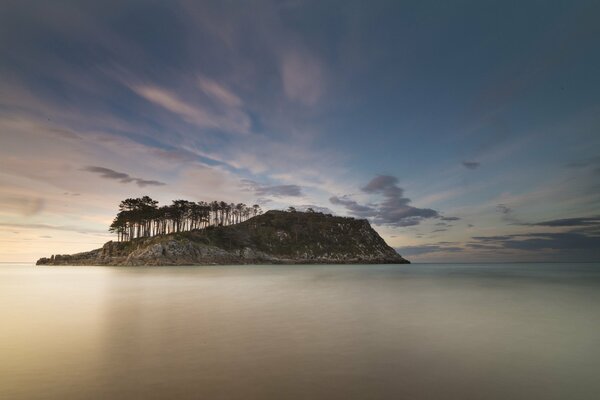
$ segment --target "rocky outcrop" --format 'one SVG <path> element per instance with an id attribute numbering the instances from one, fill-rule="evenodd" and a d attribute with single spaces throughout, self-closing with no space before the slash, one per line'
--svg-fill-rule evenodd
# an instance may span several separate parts
<path id="1" fill-rule="evenodd" d="M 408 263 L 373 230 L 368 221 L 315 213 L 271 211 L 238 224 L 224 227 L 213 227 L 201 230 L 137 239 L 130 242 L 107 242 L 102 248 L 72 255 L 56 255 L 38 260 L 37 265 L 199 265 L 222 264 L 273 264 L 374 263 Z"/>

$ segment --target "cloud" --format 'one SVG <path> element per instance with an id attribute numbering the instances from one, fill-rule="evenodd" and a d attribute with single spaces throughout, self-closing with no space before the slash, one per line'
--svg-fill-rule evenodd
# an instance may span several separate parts
<path id="1" fill-rule="evenodd" d="M 302 196 L 301 188 L 297 185 L 277 185 L 273 186 L 263 186 L 256 189 L 255 192 L 258 195 L 262 196 L 269 195 L 277 197 L 285 197 L 283 196 L 297 197 Z"/>
<path id="2" fill-rule="evenodd" d="M 582 217 L 559 219 L 551 220 L 534 223 L 525 224 L 523 225 L 535 226 L 558 227 L 566 227 L 589 226 L 595 226 L 600 225 L 600 216 L 594 216 L 590 217 Z"/>
<path id="3" fill-rule="evenodd" d="M 513 211 L 513 209 L 508 206 L 504 204 L 499 204 L 496 206 L 496 210 L 502 214 L 504 215 L 508 215 L 512 213 Z"/>
<path id="4" fill-rule="evenodd" d="M 470 169 L 476 169 L 481 165 L 480 162 L 470 161 L 462 161 L 462 164 L 465 168 Z"/>
<path id="5" fill-rule="evenodd" d="M 515 216 L 514 209 L 508 205 L 506 204 L 497 204 L 496 209 L 497 212 L 501 214 L 501 219 L 509 224 L 518 225 L 522 224 L 520 220 Z"/>
<path id="6" fill-rule="evenodd" d="M 358 203 L 347 196 L 338 197 L 334 196 L 329 199 L 332 204 L 341 205 L 345 207 L 352 215 L 364 218 L 370 218 L 374 224 L 381 225 L 395 226 L 397 227 L 418 225 L 423 219 L 439 217 L 439 213 L 433 209 L 425 208 L 417 208 L 408 204 L 412 201 L 408 198 L 404 197 L 404 190 L 398 186 L 398 180 L 395 176 L 379 175 L 374 178 L 361 189 L 365 193 L 383 196 L 383 200 L 377 204 L 363 205 Z"/>
<path id="7" fill-rule="evenodd" d="M 138 178 L 134 178 L 134 180 L 138 186 L 142 187 L 151 186 L 162 186 L 167 185 L 164 183 L 159 181 L 153 180 L 146 180 Z"/>
<path id="8" fill-rule="evenodd" d="M 456 221 L 461 219 L 458 217 L 445 217 L 443 216 L 439 218 L 443 221 Z"/>
<path id="9" fill-rule="evenodd" d="M 475 236 L 471 238 L 475 240 L 482 242 L 494 242 L 503 241 L 511 239 L 514 235 L 497 235 L 495 236 Z"/>
<path id="10" fill-rule="evenodd" d="M 204 110 L 196 106 L 192 106 L 181 100 L 174 94 L 166 90 L 152 86 L 146 86 L 138 85 L 131 88 L 139 95 L 147 100 L 160 106 L 174 113 L 182 116 L 190 122 L 192 122 L 204 127 L 218 127 L 217 121 L 208 113 Z"/>
<path id="11" fill-rule="evenodd" d="M 402 195 L 402 189 L 397 186 L 398 179 L 396 177 L 384 175 L 379 175 L 371 180 L 367 185 L 362 188 L 363 191 L 369 193 L 374 193 L 383 192 L 389 195 Z"/>
<path id="12" fill-rule="evenodd" d="M 204 92 L 212 99 L 218 101 L 210 106 L 204 106 L 184 101 L 176 94 L 168 90 L 152 85 L 128 85 L 132 90 L 144 99 L 180 116 L 185 121 L 203 128 L 217 129 L 233 133 L 245 134 L 249 133 L 251 122 L 247 114 L 240 109 L 241 100 L 231 93 L 220 86 L 216 82 L 204 79 L 199 84 Z"/>
<path id="13" fill-rule="evenodd" d="M 409 205 L 411 200 L 403 196 L 404 190 L 397 185 L 398 181 L 397 177 L 381 175 L 372 179 L 367 185 L 362 188 L 363 192 L 371 194 L 379 194 L 383 197 L 383 201 L 377 205 L 377 213 L 374 219 L 375 224 L 398 226 L 407 226 L 419 224 L 423 219 L 439 217 L 439 213 L 433 209 L 425 208 L 419 208 Z"/>
<path id="14" fill-rule="evenodd" d="M 335 196 L 329 198 L 330 202 L 335 205 L 341 205 L 345 207 L 352 215 L 365 218 L 368 217 L 372 217 L 377 214 L 377 210 L 373 207 L 362 205 L 353 200 L 350 199 L 346 196 L 339 197 Z"/>
<path id="15" fill-rule="evenodd" d="M 482 243 L 489 246 L 493 245 L 499 248 L 514 249 L 530 251 L 551 250 L 588 250 L 594 252 L 596 256 L 600 256 L 600 236 L 594 235 L 589 235 L 577 232 L 564 232 L 560 233 L 546 232 L 535 233 L 517 234 L 494 236 L 476 236 L 472 238 L 477 242 L 468 246 L 478 245 Z"/>
<path id="16" fill-rule="evenodd" d="M 214 99 L 219 101 L 224 104 L 230 107 L 238 107 L 242 105 L 242 100 L 236 95 L 215 81 L 204 77 L 198 77 L 198 84 L 201 90 L 206 94 Z"/>
<path id="17" fill-rule="evenodd" d="M 511 207 L 505 204 L 499 204 L 497 205 L 496 206 L 496 211 L 502 215 L 502 220 L 512 224 L 521 224 L 521 222 L 515 217 L 514 212 L 515 210 Z"/>
<path id="18" fill-rule="evenodd" d="M 94 173 L 99 174 L 101 178 L 115 180 L 119 181 L 121 183 L 136 183 L 139 187 L 154 186 L 163 186 L 167 184 L 159 181 L 153 180 L 148 180 L 140 178 L 132 177 L 126 173 L 120 172 L 107 168 L 95 166 L 87 166 L 82 170 Z"/>
<path id="19" fill-rule="evenodd" d="M 527 260 L 594 261 L 600 261 L 600 231 L 587 230 L 593 222 L 583 218 L 583 221 L 573 221 L 572 224 L 583 224 L 570 231 L 564 232 L 543 232 L 521 233 L 487 236 L 473 236 L 471 240 L 463 243 L 455 242 L 440 242 L 406 247 L 397 249 L 402 255 L 413 256 L 431 253 L 454 252 L 464 252 L 465 256 L 472 257 L 479 254 L 486 258 L 498 256 L 509 257 L 513 260 L 523 259 Z M 568 226 L 553 224 L 549 226 Z"/>
<path id="20" fill-rule="evenodd" d="M 303 196 L 302 191 L 300 186 L 291 184 L 285 185 L 274 185 L 270 186 L 261 184 L 250 180 L 242 180 L 243 185 L 245 185 L 247 189 L 252 191 L 258 196 L 288 197 L 299 197 Z"/>
<path id="21" fill-rule="evenodd" d="M 473 249 L 480 250 L 498 250 L 501 249 L 497 246 L 492 244 L 476 243 L 467 243 L 466 246 Z"/>
<path id="22" fill-rule="evenodd" d="M 589 217 L 581 217 L 549 220 L 540 222 L 520 225 L 556 228 L 571 228 L 562 232 L 536 232 L 489 236 L 472 236 L 473 241 L 466 246 L 477 249 L 505 249 L 522 251 L 530 253 L 537 252 L 542 256 L 548 257 L 550 255 L 555 259 L 574 260 L 581 261 L 600 260 L 600 216 L 593 216 Z"/>
<path id="23" fill-rule="evenodd" d="M 410 256 L 426 254 L 430 253 L 447 252 L 459 252 L 463 251 L 463 248 L 454 246 L 439 245 L 433 244 L 431 245 L 425 245 L 411 246 L 396 248 L 397 252 L 404 256 Z"/>
<path id="24" fill-rule="evenodd" d="M 0 207 L 2 212 L 15 212 L 28 217 L 41 213 L 45 209 L 46 201 L 42 198 L 38 197 L 20 196 L 0 196 Z"/>

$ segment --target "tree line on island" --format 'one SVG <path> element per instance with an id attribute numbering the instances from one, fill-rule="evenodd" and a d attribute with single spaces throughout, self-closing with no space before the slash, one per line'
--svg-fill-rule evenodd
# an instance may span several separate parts
<path id="1" fill-rule="evenodd" d="M 260 206 L 256 204 L 251 206 L 241 203 L 235 204 L 222 201 L 201 202 L 195 202 L 184 200 L 173 200 L 171 205 L 158 206 L 158 201 L 151 199 L 148 195 L 140 198 L 128 198 L 120 203 L 118 213 L 110 226 L 109 231 L 117 234 L 119 241 L 127 241 L 137 238 L 168 234 L 206 228 L 212 226 L 225 226 L 239 223 L 262 213 Z"/>

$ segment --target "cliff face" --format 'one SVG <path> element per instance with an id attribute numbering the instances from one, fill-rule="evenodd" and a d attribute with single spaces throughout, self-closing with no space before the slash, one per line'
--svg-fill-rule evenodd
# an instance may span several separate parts
<path id="1" fill-rule="evenodd" d="M 130 242 L 107 242 L 102 248 L 72 255 L 56 255 L 38 260 L 37 265 L 194 265 L 217 264 L 296 264 L 343 263 L 408 263 L 377 234 L 366 220 L 332 216 L 319 213 L 270 211 L 239 224 L 147 238 L 136 239 Z"/>

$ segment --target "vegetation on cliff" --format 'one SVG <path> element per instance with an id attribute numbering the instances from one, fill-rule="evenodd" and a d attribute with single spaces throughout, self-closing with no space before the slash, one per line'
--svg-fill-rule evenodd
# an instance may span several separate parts
<path id="1" fill-rule="evenodd" d="M 204 264 L 297 263 L 408 263 L 373 230 L 368 221 L 313 212 L 281 211 L 269 211 L 242 222 L 226 226 L 215 226 L 151 237 L 143 237 L 124 242 L 109 242 L 100 249 L 73 255 L 61 255 L 40 259 L 37 264 L 64 265 L 181 265 Z"/>
<path id="2" fill-rule="evenodd" d="M 193 202 L 185 200 L 174 200 L 172 204 L 159 207 L 158 202 L 147 196 L 139 198 L 128 198 L 120 203 L 118 213 L 108 230 L 117 234 L 118 241 L 126 241 L 138 238 L 202 229 L 212 226 L 225 226 L 242 222 L 253 216 L 260 215 L 262 211 L 259 205 L 248 206 L 242 203 L 235 204 L 222 201 L 201 202 Z"/>

